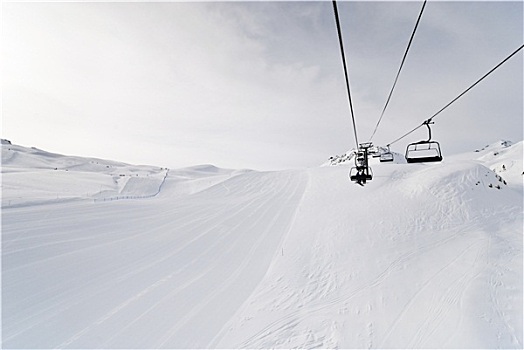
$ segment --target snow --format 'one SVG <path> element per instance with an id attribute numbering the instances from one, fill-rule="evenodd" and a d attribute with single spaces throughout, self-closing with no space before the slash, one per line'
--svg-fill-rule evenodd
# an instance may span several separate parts
<path id="1" fill-rule="evenodd" d="M 10 144 L 8 140 L 2 140 L 2 208 L 17 206 L 22 206 L 54 202 L 99 198 L 103 200 L 110 200 L 126 198 L 140 198 L 151 197 L 158 193 L 168 170 L 163 168 L 148 166 L 137 166 L 106 160 L 59 155 L 37 149 Z"/>
<path id="2" fill-rule="evenodd" d="M 523 229 L 522 142 L 513 144 L 498 142 L 476 152 L 447 157 L 440 163 L 405 164 L 400 158 L 389 164 L 370 159 L 375 177 L 363 187 L 350 183 L 347 175 L 352 162 L 309 169 L 267 172 L 221 169 L 208 165 L 172 170 L 150 166 L 136 166 L 102 160 L 57 155 L 2 142 L 2 348 L 457 348 L 523 348 L 523 280 Z"/>

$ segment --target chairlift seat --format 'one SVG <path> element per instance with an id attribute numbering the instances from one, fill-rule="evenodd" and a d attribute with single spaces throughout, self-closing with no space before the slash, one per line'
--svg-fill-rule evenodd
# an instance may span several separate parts
<path id="1" fill-rule="evenodd" d="M 439 143 L 435 141 L 420 141 L 418 142 L 409 144 L 406 149 L 405 159 L 409 163 L 437 162 L 439 162 L 443 160 Z"/>
<path id="2" fill-rule="evenodd" d="M 367 181 L 372 180 L 373 175 L 370 167 L 352 167 L 350 170 L 350 180 L 353 181 L 364 183 Z"/>
<path id="3" fill-rule="evenodd" d="M 385 152 L 380 155 L 380 162 L 389 162 L 394 160 L 394 157 L 392 153 L 390 152 Z"/>

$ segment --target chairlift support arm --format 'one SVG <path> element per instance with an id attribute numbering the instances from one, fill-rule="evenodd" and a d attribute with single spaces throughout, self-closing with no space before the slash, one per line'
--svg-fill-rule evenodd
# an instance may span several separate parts
<path id="1" fill-rule="evenodd" d="M 427 142 L 430 142 L 432 138 L 431 130 L 430 125 L 430 124 L 434 124 L 434 123 L 431 119 L 427 119 L 429 120 L 424 121 L 423 125 L 426 125 L 428 129 L 429 136 Z"/>

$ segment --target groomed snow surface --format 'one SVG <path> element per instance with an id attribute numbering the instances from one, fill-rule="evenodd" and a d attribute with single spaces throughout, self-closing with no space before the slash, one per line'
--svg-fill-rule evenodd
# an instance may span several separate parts
<path id="1" fill-rule="evenodd" d="M 523 228 L 522 144 L 498 143 L 433 164 L 380 163 L 372 158 L 374 177 L 364 188 L 348 180 L 349 163 L 337 166 L 273 172 L 240 171 L 204 166 L 173 170 L 76 157 L 68 157 L 2 142 L 2 348 L 509 348 L 523 348 Z"/>

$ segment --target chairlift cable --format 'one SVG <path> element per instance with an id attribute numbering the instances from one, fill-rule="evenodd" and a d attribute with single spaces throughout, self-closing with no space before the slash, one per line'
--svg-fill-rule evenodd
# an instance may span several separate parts
<path id="1" fill-rule="evenodd" d="M 485 78 L 498 68 L 516 54 L 523 48 L 524 48 L 524 45 L 521 45 L 520 47 L 493 68 L 487 73 L 479 79 L 473 84 L 454 99 L 441 109 L 428 119 L 428 121 L 430 121 L 457 100 L 465 94 Z"/>
<path id="2" fill-rule="evenodd" d="M 370 138 L 368 139 L 372 140 L 384 115 L 386 109 L 389 103 L 401 72 L 414 37 L 422 16 L 427 0 L 424 1 L 414 28 L 409 41 L 403 57 L 399 68 L 392 87 L 390 91 L 387 99 L 380 116 L 378 121 Z"/>
<path id="3" fill-rule="evenodd" d="M 422 123 L 410 131 L 406 133 L 400 137 L 391 142 L 387 144 L 388 147 L 397 142 L 406 137 L 420 128 L 425 124 L 423 123 Z"/>
<path id="4" fill-rule="evenodd" d="M 351 97 L 350 88 L 348 73 L 343 45 L 342 35 L 336 2 L 336 0 L 333 0 L 333 6 L 336 24 L 342 59 L 345 76 L 347 90 L 350 110 L 351 115 L 352 119 L 354 133 L 357 150 L 359 147 L 355 118 L 352 101 Z"/>
<path id="5" fill-rule="evenodd" d="M 418 126 L 400 137 L 389 143 L 388 145 L 391 145 L 399 141 L 415 131 L 427 123 L 432 121 L 435 117 L 464 95 L 489 75 L 501 66 L 520 51 L 524 48 L 524 44 L 523 44 L 507 57 L 488 72 L 460 94 L 428 119 Z"/>

